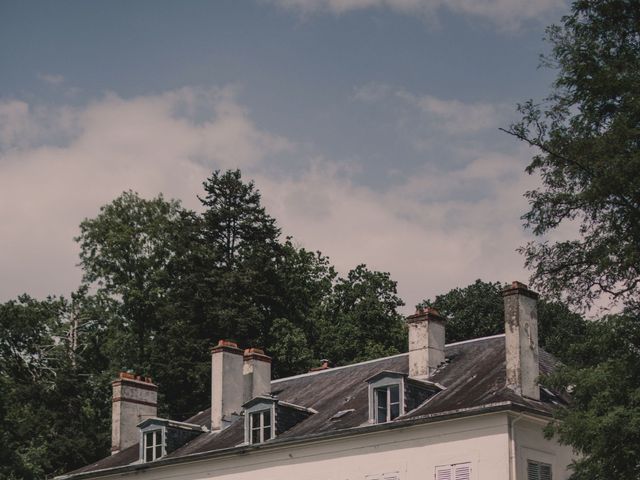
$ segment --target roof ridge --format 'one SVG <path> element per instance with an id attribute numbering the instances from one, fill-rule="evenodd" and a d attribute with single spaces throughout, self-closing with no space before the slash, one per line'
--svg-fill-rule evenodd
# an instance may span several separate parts
<path id="1" fill-rule="evenodd" d="M 282 378 L 276 379 L 271 381 L 272 384 L 308 376 L 312 376 L 358 366 L 382 361 L 403 356 L 408 355 L 408 351 L 394 355 L 373 359 L 352 364 L 335 367 L 321 370 L 304 373 Z M 505 333 L 483 337 L 445 344 L 445 347 L 450 346 L 454 346 L 501 337 L 505 337 Z"/>

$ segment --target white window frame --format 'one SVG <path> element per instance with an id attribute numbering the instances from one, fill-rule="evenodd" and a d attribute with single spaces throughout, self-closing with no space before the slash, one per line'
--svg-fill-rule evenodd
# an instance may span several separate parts
<path id="1" fill-rule="evenodd" d="M 166 454 L 166 434 L 164 428 L 150 428 L 142 431 L 142 452 L 141 457 L 144 463 L 152 462 L 161 458 Z M 150 434 L 153 441 L 151 446 L 148 445 L 147 440 Z M 147 453 L 150 448 L 152 458 L 148 458 Z M 160 435 L 160 443 L 156 442 L 158 438 L 158 432 Z M 158 456 L 158 447 L 160 447 L 160 453 Z"/>
<path id="2" fill-rule="evenodd" d="M 388 423 L 401 415 L 401 401 L 400 384 L 390 384 L 384 386 L 373 388 L 374 400 L 374 419 L 375 423 Z M 380 406 L 378 392 L 384 392 L 385 396 L 385 403 L 386 417 L 384 420 L 380 421 L 378 417 L 378 411 Z M 398 402 L 392 402 L 391 397 L 391 389 L 398 389 Z M 392 404 L 397 404 L 398 410 L 398 414 L 392 418 Z"/>
<path id="3" fill-rule="evenodd" d="M 387 420 L 381 423 L 386 423 L 405 414 L 405 384 L 403 375 L 392 372 L 384 372 L 389 374 L 387 375 L 382 375 L 376 378 L 376 380 L 369 382 L 369 423 L 377 423 L 377 410 L 378 406 L 377 399 L 377 395 L 376 391 L 382 389 L 387 388 Z M 399 415 L 393 419 L 390 419 L 390 413 L 391 409 L 389 408 L 390 400 L 390 395 L 388 387 L 392 386 L 397 386 L 399 391 Z"/>
<path id="4" fill-rule="evenodd" d="M 254 411 L 249 413 L 249 433 L 248 440 L 250 444 L 264 443 L 266 441 L 274 438 L 274 417 L 272 409 L 265 409 Z M 254 443 L 253 435 L 254 431 L 259 431 L 259 440 Z M 265 414 L 269 414 L 269 425 L 265 427 Z M 265 438 L 265 432 L 268 427 L 269 429 L 269 433 L 268 438 Z M 257 417 L 259 420 L 259 425 L 255 426 L 254 421 Z"/>
<path id="5" fill-rule="evenodd" d="M 265 442 L 276 437 L 276 426 L 277 422 L 276 413 L 276 407 L 277 401 L 270 399 L 258 399 L 244 409 L 245 423 L 245 444 L 256 444 Z M 260 413 L 260 426 L 255 428 L 260 428 L 260 442 L 253 442 L 253 434 L 254 427 L 253 423 L 254 415 Z M 269 411 L 270 417 L 270 435 L 266 439 L 264 432 L 264 413 Z"/>

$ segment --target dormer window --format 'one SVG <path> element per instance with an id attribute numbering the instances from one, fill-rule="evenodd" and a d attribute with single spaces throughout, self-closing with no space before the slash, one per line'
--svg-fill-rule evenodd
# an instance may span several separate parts
<path id="1" fill-rule="evenodd" d="M 397 372 L 384 371 L 367 380 L 369 387 L 369 421 L 372 423 L 385 423 L 391 421 L 404 414 L 405 394 L 405 375 Z"/>
<path id="2" fill-rule="evenodd" d="M 262 443 L 271 439 L 273 430 L 272 425 L 272 420 L 271 409 L 251 413 L 249 414 L 250 443 L 253 444 Z"/>
<path id="3" fill-rule="evenodd" d="M 375 413 L 376 411 L 375 418 L 376 423 L 384 423 L 393 420 L 399 416 L 401 411 L 400 398 L 400 384 L 393 384 L 382 387 L 374 388 Z"/>
<path id="4" fill-rule="evenodd" d="M 403 415 L 417 408 L 431 397 L 443 389 L 441 385 L 428 381 L 413 379 L 402 373 L 390 371 L 383 371 L 366 380 L 369 386 L 369 423 L 383 423 L 390 422 Z"/>
<path id="5" fill-rule="evenodd" d="M 153 462 L 172 452 L 186 443 L 195 438 L 208 429 L 198 425 L 153 417 L 145 420 L 137 425 L 140 433 L 139 442 L 139 457 L 141 462 Z"/>
<path id="6" fill-rule="evenodd" d="M 243 405 L 245 421 L 245 443 L 255 445 L 263 443 L 275 438 L 286 431 L 317 412 L 312 409 L 282 401 L 274 396 L 265 396 L 256 397 Z"/>
<path id="7" fill-rule="evenodd" d="M 144 432 L 144 461 L 149 462 L 162 458 L 164 450 L 163 429 L 152 430 Z"/>

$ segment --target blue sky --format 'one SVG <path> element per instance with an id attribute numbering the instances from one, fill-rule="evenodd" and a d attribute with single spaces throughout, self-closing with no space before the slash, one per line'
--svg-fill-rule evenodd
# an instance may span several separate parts
<path id="1" fill-rule="evenodd" d="M 557 0 L 337 0 L 36 2 L 0 2 L 0 222 L 4 231 L 0 238 L 0 301 L 24 292 L 39 296 L 68 293 L 78 285 L 77 247 L 73 241 L 79 222 L 124 190 L 133 189 L 148 197 L 162 192 L 195 209 L 202 179 L 214 168 L 241 168 L 247 178 L 255 179 L 270 212 L 300 245 L 327 253 L 343 273 L 360 262 L 392 273 L 409 308 L 420 300 L 481 278 L 491 280 L 527 279 L 515 249 L 529 238 L 518 217 L 527 209 L 521 194 L 537 182 L 522 172 L 532 152 L 499 130 L 515 118 L 515 103 L 548 94 L 553 72 L 537 69 L 545 25 L 558 21 L 566 7 Z"/>

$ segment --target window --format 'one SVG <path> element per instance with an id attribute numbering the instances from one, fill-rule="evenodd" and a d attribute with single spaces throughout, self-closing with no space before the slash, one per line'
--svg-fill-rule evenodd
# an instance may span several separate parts
<path id="1" fill-rule="evenodd" d="M 261 443 L 272 438 L 272 428 L 271 409 L 250 413 L 250 423 L 249 427 L 250 431 L 250 443 L 253 444 Z"/>
<path id="2" fill-rule="evenodd" d="M 163 453 L 163 433 L 161 429 L 149 431 L 144 433 L 144 462 L 150 462 L 156 460 L 162 457 Z"/>
<path id="3" fill-rule="evenodd" d="M 551 465 L 537 461 L 527 460 L 527 480 L 552 480 L 552 470 Z"/>
<path id="4" fill-rule="evenodd" d="M 471 476 L 471 463 L 460 463 L 449 465 L 437 466 L 435 470 L 435 480 L 470 480 Z"/>
<path id="5" fill-rule="evenodd" d="M 388 422 L 396 418 L 400 415 L 400 387 L 398 384 L 394 384 L 374 389 L 375 401 L 375 419 L 376 423 L 383 423 Z"/>

